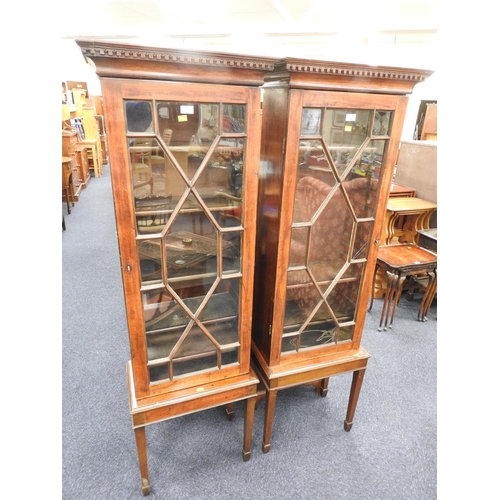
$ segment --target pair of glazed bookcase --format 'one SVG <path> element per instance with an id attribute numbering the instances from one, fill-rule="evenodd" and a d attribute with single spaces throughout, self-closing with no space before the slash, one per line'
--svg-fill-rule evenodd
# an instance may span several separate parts
<path id="1" fill-rule="evenodd" d="M 109 157 L 131 356 L 127 366 L 130 406 L 144 494 L 150 493 L 145 432 L 146 425 L 217 406 L 225 406 L 231 418 L 234 402 L 246 400 L 243 459 L 250 459 L 255 404 L 262 398 L 266 403 L 262 450 L 268 453 L 278 390 L 309 383 L 324 397 L 330 375 L 353 372 L 344 428 L 350 430 L 369 355 L 360 345 L 384 215 L 409 95 L 416 84 L 425 80 L 432 71 L 286 58 L 281 60 L 243 55 L 164 49 L 77 39 L 84 58 L 94 66 L 101 83 L 109 148 Z"/>

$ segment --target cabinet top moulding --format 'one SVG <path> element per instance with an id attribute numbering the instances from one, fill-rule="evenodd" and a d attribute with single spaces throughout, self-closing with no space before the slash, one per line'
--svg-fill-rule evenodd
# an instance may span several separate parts
<path id="1" fill-rule="evenodd" d="M 356 63 L 347 63 L 291 58 L 285 58 L 276 62 L 272 73 L 265 78 L 269 84 L 285 80 L 290 88 L 297 88 L 311 90 L 332 90 L 356 92 L 379 93 L 399 94 L 404 95 L 411 93 L 415 85 L 426 80 L 435 71 L 386 66 L 373 66 Z"/>
<path id="2" fill-rule="evenodd" d="M 283 82 L 284 78 L 292 88 L 336 90 L 358 92 L 401 94 L 408 94 L 412 92 L 415 85 L 427 79 L 435 71 L 385 66 L 373 66 L 364 64 L 335 62 L 294 58 L 275 58 L 238 54 L 140 46 L 135 45 L 94 40 L 77 39 L 76 42 L 88 62 L 94 66 L 99 77 L 112 77 L 216 83 L 228 83 L 246 85 L 261 85 L 265 76 L 268 84 Z"/>
<path id="3" fill-rule="evenodd" d="M 80 39 L 76 41 L 87 61 L 96 68 L 96 72 L 99 77 L 109 77 L 134 78 L 160 80 L 172 80 L 199 83 L 220 83 L 258 86 L 262 84 L 264 75 L 273 70 L 275 60 L 270 58 L 226 53 L 150 47 L 146 47 L 117 43 L 90 41 Z"/>

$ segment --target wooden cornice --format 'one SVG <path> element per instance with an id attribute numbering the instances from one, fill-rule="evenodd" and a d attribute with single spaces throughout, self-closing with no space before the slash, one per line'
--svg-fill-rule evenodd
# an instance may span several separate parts
<path id="1" fill-rule="evenodd" d="M 184 81 L 254 85 L 261 85 L 265 74 L 274 69 L 275 59 L 253 56 L 203 51 L 197 51 L 163 48 L 145 47 L 120 43 L 104 42 L 92 40 L 75 40 L 81 50 L 84 57 L 92 62 L 99 77 L 107 77 L 148 78 L 166 80 L 174 79 Z"/>
<path id="2" fill-rule="evenodd" d="M 325 90 L 331 90 L 407 94 L 412 92 L 415 85 L 426 80 L 435 71 L 385 66 L 372 66 L 364 64 L 332 62 L 327 61 L 290 58 L 286 58 L 275 62 L 274 69 L 266 78 L 267 82 L 286 82 L 290 87 Z"/>
<path id="3" fill-rule="evenodd" d="M 148 47 L 105 41 L 77 39 L 76 43 L 80 48 L 84 57 L 93 64 L 99 77 L 145 78 L 149 79 L 261 86 L 265 81 L 268 85 L 285 84 L 292 88 L 404 94 L 410 94 L 417 83 L 424 82 L 434 71 L 384 66 L 371 66 L 363 64 L 343 63 L 292 58 L 277 59 L 246 55 L 201 51 Z"/>

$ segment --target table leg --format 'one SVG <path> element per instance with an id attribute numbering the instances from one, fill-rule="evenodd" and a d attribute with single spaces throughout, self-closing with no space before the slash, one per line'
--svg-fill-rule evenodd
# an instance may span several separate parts
<path id="1" fill-rule="evenodd" d="M 396 275 L 392 272 L 386 269 L 387 281 L 387 286 L 382 309 L 378 331 L 386 330 L 389 314 L 394 293 L 394 284 L 396 279 Z M 382 326 L 384 322 L 384 316 L 385 318 L 385 327 Z"/>
<path id="2" fill-rule="evenodd" d="M 328 390 L 329 378 L 325 378 L 321 380 L 321 382 L 319 390 L 319 395 L 322 397 L 326 397 Z"/>
<path id="3" fill-rule="evenodd" d="M 142 480 L 142 492 L 144 496 L 149 495 L 150 491 L 150 487 L 148 473 L 147 455 L 145 427 L 139 427 L 134 430 L 137 451 L 138 455 L 140 471 Z"/>
<path id="4" fill-rule="evenodd" d="M 399 214 L 396 212 L 392 213 L 388 219 L 386 227 L 386 238 L 385 245 L 389 245 L 393 238 L 394 238 L 395 230 L 395 225 L 397 218 L 398 220 Z"/>
<path id="5" fill-rule="evenodd" d="M 353 376 L 350 393 L 347 411 L 346 416 L 344 423 L 344 430 L 348 432 L 352 429 L 354 415 L 362 384 L 365 373 L 365 368 L 353 372 Z"/>
<path id="6" fill-rule="evenodd" d="M 429 281 L 424 295 L 421 302 L 418 314 L 418 321 L 427 321 L 427 314 L 434 298 L 436 294 L 437 286 L 437 269 L 432 272 L 428 273 L 429 277 Z"/>
<path id="7" fill-rule="evenodd" d="M 257 396 L 246 399 L 246 410 L 244 426 L 244 435 L 243 458 L 244 461 L 248 461 L 251 456 L 251 449 L 252 433 L 254 417 Z"/>
<path id="8" fill-rule="evenodd" d="M 226 405 L 226 414 L 229 421 L 232 421 L 234 417 L 234 403 L 230 403 Z"/>
<path id="9" fill-rule="evenodd" d="M 68 214 L 71 214 L 70 200 L 69 189 L 68 187 L 63 187 L 67 208 L 67 209 Z"/>
<path id="10" fill-rule="evenodd" d="M 264 437 L 263 438 L 262 449 L 263 453 L 268 453 L 270 449 L 270 444 L 272 428 L 275 410 L 277 394 L 279 392 L 276 390 L 271 390 L 267 392 L 265 412 Z"/>
<path id="11" fill-rule="evenodd" d="M 416 229 L 417 222 L 420 215 L 418 214 L 408 214 L 404 217 L 406 218 L 405 222 L 403 226 L 403 234 L 400 236 L 399 241 L 401 243 L 415 243 L 417 234 Z"/>
<path id="12" fill-rule="evenodd" d="M 406 278 L 406 275 L 401 275 L 397 277 L 395 281 L 396 283 L 396 288 L 395 290 L 394 297 L 392 305 L 392 311 L 391 318 L 389 326 L 392 329 L 395 313 L 398 304 L 401 296 L 403 284 Z"/>
<path id="13" fill-rule="evenodd" d="M 430 228 L 430 223 L 431 217 L 435 210 L 429 210 L 431 211 L 427 211 L 421 215 L 418 219 L 416 224 L 417 226 L 416 230 L 426 230 Z"/>

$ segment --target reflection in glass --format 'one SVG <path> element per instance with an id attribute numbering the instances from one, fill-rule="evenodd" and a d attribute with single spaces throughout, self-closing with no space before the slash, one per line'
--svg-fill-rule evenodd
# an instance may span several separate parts
<path id="1" fill-rule="evenodd" d="M 373 130 L 373 135 L 384 136 L 390 136 L 390 127 L 392 123 L 392 111 L 376 111 L 375 116 Z"/>
<path id="2" fill-rule="evenodd" d="M 222 264 L 222 274 L 225 275 L 240 273 L 241 271 L 241 258 L 242 236 L 242 232 L 240 231 L 222 232 L 223 243 Z"/>
<path id="3" fill-rule="evenodd" d="M 191 231 L 185 230 L 172 232 L 165 237 L 165 247 L 167 258 L 167 268 L 170 278 L 204 277 L 204 280 L 209 279 L 213 280 L 217 272 L 217 266 L 218 244 L 217 239 L 211 234 L 208 236 L 202 236 Z"/>
<path id="4" fill-rule="evenodd" d="M 333 165 L 331 160 L 323 145 L 322 141 L 318 140 L 301 140 L 299 147 L 299 163 L 298 167 L 300 176 L 306 175 L 318 178 L 331 185 L 333 185 L 335 181 L 333 170 Z"/>
<path id="5" fill-rule="evenodd" d="M 197 179 L 195 183 L 195 188 L 200 195 L 207 206 L 217 212 L 222 211 L 228 212 L 229 208 L 241 207 L 241 203 L 244 169 L 244 164 L 243 160 L 245 143 L 245 139 L 224 139 L 214 150 L 201 174 Z"/>
<path id="6" fill-rule="evenodd" d="M 370 119 L 373 113 L 371 110 L 330 109 L 325 110 L 326 117 L 325 122 L 325 126 L 322 134 L 325 141 L 329 146 L 344 146 L 348 145 L 357 146 L 361 145 L 369 134 Z"/>
<path id="7" fill-rule="evenodd" d="M 223 134 L 238 133 L 246 133 L 246 105 L 223 104 Z"/>
<path id="8" fill-rule="evenodd" d="M 125 101 L 125 111 L 127 132 L 131 133 L 136 132 L 151 132 L 153 129 L 152 103 L 148 101 Z"/>
<path id="9" fill-rule="evenodd" d="M 306 226 L 307 227 L 292 227 L 291 244 L 289 258 L 289 267 L 305 266 L 306 264 L 307 249 L 309 244 L 309 237 L 310 227 Z M 301 215 L 300 207 L 297 211 L 299 203 L 295 202 L 296 209 L 294 212 L 294 220 L 299 220 Z"/>
<path id="10" fill-rule="evenodd" d="M 162 244 L 160 239 L 151 239 L 138 241 L 137 245 L 138 249 L 141 275 L 141 285 L 153 285 L 162 283 L 161 264 L 161 254 Z"/>
<path id="11" fill-rule="evenodd" d="M 161 101 L 156 103 L 156 108 L 158 124 L 157 134 L 163 138 L 167 146 L 187 146 L 192 143 L 197 136 L 201 118 L 201 105 L 196 103 L 182 102 L 165 102 Z"/>
<path id="12" fill-rule="evenodd" d="M 154 194 L 149 196 L 145 196 L 141 198 L 137 197 L 135 199 L 136 228 L 138 234 L 161 234 L 172 212 L 171 196 L 163 196 Z"/>
<path id="13" fill-rule="evenodd" d="M 149 365 L 152 382 L 164 378 L 173 378 L 201 370 L 218 368 L 238 361 L 239 349 L 238 328 L 239 294 L 239 279 L 221 281 L 214 291 L 207 291 L 204 287 L 175 283 L 175 293 L 180 299 L 174 300 L 168 292 L 145 294 L 146 307 L 145 305 Z"/>
<path id="14" fill-rule="evenodd" d="M 151 159 L 153 148 L 152 139 L 138 138 L 130 140 L 129 145 L 130 165 L 134 188 L 140 187 L 150 182 L 152 175 Z"/>
<path id="15" fill-rule="evenodd" d="M 303 108 L 301 126 L 301 135 L 318 135 L 320 131 L 321 123 L 322 109 L 307 108 Z"/>
<path id="16" fill-rule="evenodd" d="M 371 140 L 365 147 L 353 166 L 352 171 L 358 176 L 369 176 L 375 178 L 379 178 L 386 145 L 387 145 L 387 141 L 383 140 Z"/>

